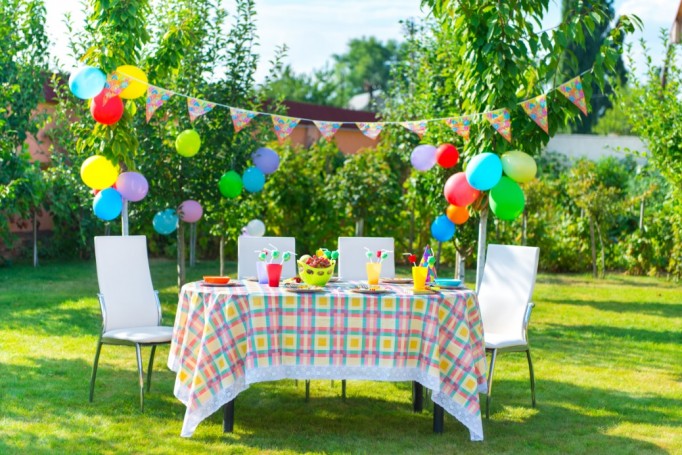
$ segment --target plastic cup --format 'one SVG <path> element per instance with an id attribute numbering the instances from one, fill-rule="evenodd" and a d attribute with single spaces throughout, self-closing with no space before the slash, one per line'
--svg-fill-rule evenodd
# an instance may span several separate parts
<path id="1" fill-rule="evenodd" d="M 265 262 L 260 262 L 260 261 L 256 263 L 257 275 L 258 283 L 261 284 L 267 284 L 269 283 L 267 267 Z"/>
<path id="2" fill-rule="evenodd" d="M 425 290 L 426 280 L 428 273 L 428 267 L 417 266 L 413 266 L 412 269 L 413 280 L 414 286 L 414 290 L 422 291 Z"/>
<path id="3" fill-rule="evenodd" d="M 379 283 L 379 281 L 381 270 L 381 263 L 368 262 L 366 265 L 367 277 L 368 284 L 375 285 Z"/>
<path id="4" fill-rule="evenodd" d="M 282 264 L 267 264 L 268 283 L 270 287 L 279 287 L 280 278 L 282 270 Z"/>

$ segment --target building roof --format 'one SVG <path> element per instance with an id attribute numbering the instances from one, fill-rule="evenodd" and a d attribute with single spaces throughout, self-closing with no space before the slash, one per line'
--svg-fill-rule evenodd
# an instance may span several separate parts
<path id="1" fill-rule="evenodd" d="M 344 122 L 377 122 L 377 114 L 372 112 L 347 109 L 329 106 L 325 106 L 307 103 L 291 101 L 284 101 L 283 103 L 287 108 L 287 116 L 314 120 Z M 311 123 L 305 119 L 302 123 Z"/>

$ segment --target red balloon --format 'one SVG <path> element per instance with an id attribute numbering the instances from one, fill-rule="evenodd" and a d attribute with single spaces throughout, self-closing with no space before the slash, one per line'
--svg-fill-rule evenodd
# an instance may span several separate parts
<path id="1" fill-rule="evenodd" d="M 475 189 L 469 185 L 464 172 L 459 172 L 449 177 L 444 186 L 444 195 L 448 203 L 461 207 L 467 206 L 473 203 L 480 195 L 480 191 Z"/>
<path id="2" fill-rule="evenodd" d="M 105 91 L 104 90 L 98 95 L 91 100 L 90 110 L 93 117 L 98 123 L 109 125 L 116 123 L 122 117 L 124 108 L 123 103 L 120 97 L 116 96 L 111 97 L 105 104 L 104 101 L 104 95 Z"/>
<path id="3" fill-rule="evenodd" d="M 448 168 L 452 167 L 456 165 L 459 159 L 459 154 L 457 149 L 453 144 L 446 143 L 439 146 L 436 151 L 436 156 L 437 162 L 440 166 L 444 168 Z"/>

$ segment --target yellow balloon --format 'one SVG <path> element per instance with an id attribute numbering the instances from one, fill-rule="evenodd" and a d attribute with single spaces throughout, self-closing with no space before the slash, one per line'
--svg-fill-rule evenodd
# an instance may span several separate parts
<path id="1" fill-rule="evenodd" d="M 535 161 L 532 157 L 525 153 L 520 151 L 512 151 L 502 155 L 501 160 L 504 173 L 513 180 L 519 183 L 529 182 L 535 178 L 537 171 L 537 166 Z"/>
<path id="2" fill-rule="evenodd" d="M 147 75 L 139 68 L 131 65 L 124 65 L 117 68 L 116 71 L 133 78 L 125 89 L 119 94 L 120 98 L 127 99 L 134 99 L 142 96 L 146 93 L 148 85 Z"/>
<path id="3" fill-rule="evenodd" d="M 87 186 L 93 189 L 100 190 L 111 187 L 116 181 L 120 171 L 119 166 L 114 164 L 103 156 L 99 155 L 95 155 L 86 159 L 82 164 L 80 173 L 83 181 Z"/>

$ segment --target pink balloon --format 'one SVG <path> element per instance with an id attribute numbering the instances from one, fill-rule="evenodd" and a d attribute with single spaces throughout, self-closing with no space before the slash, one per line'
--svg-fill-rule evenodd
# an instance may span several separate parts
<path id="1" fill-rule="evenodd" d="M 193 223 L 197 221 L 202 217 L 203 211 L 202 207 L 197 201 L 191 200 L 186 200 L 180 204 L 179 209 L 179 214 L 182 221 L 189 223 Z"/>
<path id="2" fill-rule="evenodd" d="M 114 186 L 116 188 L 123 198 L 129 201 L 136 202 L 142 200 L 146 195 L 148 191 L 148 183 L 146 179 L 142 174 L 135 172 L 125 172 L 120 174 Z"/>
<path id="3" fill-rule="evenodd" d="M 469 185 L 464 172 L 459 172 L 449 177 L 444 186 L 444 195 L 447 201 L 451 204 L 460 207 L 464 207 L 474 202 L 480 195 L 480 191 L 475 189 Z"/>

